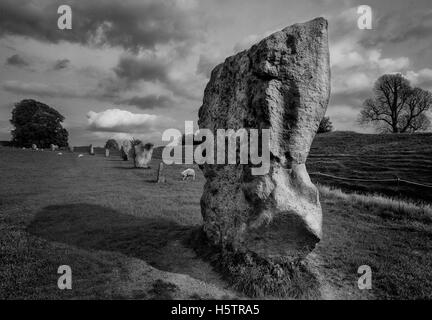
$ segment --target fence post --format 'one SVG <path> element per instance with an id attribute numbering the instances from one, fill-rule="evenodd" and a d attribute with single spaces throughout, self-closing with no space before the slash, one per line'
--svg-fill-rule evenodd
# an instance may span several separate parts
<path id="1" fill-rule="evenodd" d="M 399 214 L 401 211 L 401 198 L 400 183 L 400 179 L 396 174 L 395 178 L 396 176 L 397 184 L 397 188 L 398 198 Z"/>

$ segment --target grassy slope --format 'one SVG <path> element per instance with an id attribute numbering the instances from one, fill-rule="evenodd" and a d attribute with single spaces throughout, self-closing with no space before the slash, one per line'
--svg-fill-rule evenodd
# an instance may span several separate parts
<path id="1" fill-rule="evenodd" d="M 170 166 L 166 167 L 168 183 L 163 185 L 155 184 L 157 160 L 153 161 L 151 170 L 131 169 L 132 163 L 119 161 L 117 157 L 106 159 L 102 156 L 88 156 L 78 159 L 76 153 L 57 156 L 55 152 L 37 152 L 5 148 L 0 148 L 0 285 L 0 298 L 164 298 L 219 297 L 233 293 L 226 289 L 226 284 L 207 262 L 202 261 L 184 241 L 201 223 L 199 201 L 204 180 L 199 170 L 196 182 L 182 182 L 180 173 L 184 166 Z M 344 298 L 369 298 L 398 297 L 405 298 L 432 297 L 432 286 L 429 275 L 432 266 L 431 255 L 432 233 L 430 221 L 422 215 L 405 217 L 395 210 L 342 198 L 332 193 L 324 193 L 322 199 L 324 214 L 324 239 L 310 260 L 321 276 L 329 297 Z M 372 292 L 359 291 L 356 287 L 357 267 L 368 263 L 374 271 Z M 57 267 L 63 264 L 71 265 L 73 272 L 73 291 L 57 290 Z M 189 275 L 186 279 L 168 272 Z M 210 291 L 204 283 L 214 285 Z M 192 285 L 193 279 L 203 280 Z"/>
<path id="2" fill-rule="evenodd" d="M 350 178 L 373 179 L 392 179 L 396 175 L 401 178 L 427 184 L 432 184 L 432 133 L 411 135 L 397 134 L 378 135 L 370 134 L 361 134 L 350 132 L 334 132 L 317 136 L 313 143 L 307 165 L 309 172 L 318 172 Z M 346 181 L 311 175 L 314 181 L 323 184 L 336 186 L 346 191 L 355 191 L 371 193 L 379 193 L 391 196 L 399 196 L 420 201 L 432 202 L 432 188 L 425 188 L 402 184 L 398 188 L 396 183 L 356 182 Z"/>

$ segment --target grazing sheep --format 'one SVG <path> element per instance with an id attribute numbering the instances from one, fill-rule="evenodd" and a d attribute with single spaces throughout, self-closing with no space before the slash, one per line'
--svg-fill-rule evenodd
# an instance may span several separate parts
<path id="1" fill-rule="evenodd" d="M 78 157 L 79 158 L 83 157 L 84 155 L 83 154 L 79 154 Z"/>
<path id="2" fill-rule="evenodd" d="M 51 151 L 55 151 L 59 149 L 58 145 L 51 144 L 50 147 Z"/>
<path id="3" fill-rule="evenodd" d="M 194 181 L 195 179 L 195 175 L 196 177 L 194 169 L 189 168 L 185 170 L 181 173 L 183 177 L 184 178 L 181 180 L 185 180 L 189 177 L 192 177 Z"/>
<path id="4" fill-rule="evenodd" d="M 60 152 L 56 155 L 60 155 L 60 156 L 64 154 L 61 152 Z"/>

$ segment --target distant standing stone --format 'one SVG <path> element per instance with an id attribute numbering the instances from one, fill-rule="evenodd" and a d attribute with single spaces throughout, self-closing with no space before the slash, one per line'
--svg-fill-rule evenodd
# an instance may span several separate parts
<path id="1" fill-rule="evenodd" d="M 122 143 L 120 150 L 120 153 L 121 157 L 124 161 L 128 161 L 130 156 L 131 156 L 132 146 L 130 141 L 128 140 L 124 140 Z"/>
<path id="2" fill-rule="evenodd" d="M 107 147 L 105 150 L 105 157 L 109 157 L 110 155 L 110 151 Z"/>
<path id="3" fill-rule="evenodd" d="M 135 167 L 140 168 L 149 168 L 149 164 L 152 158 L 153 149 L 154 145 L 150 143 L 142 144 L 144 143 L 138 143 L 140 144 L 134 146 L 134 159 Z"/>
<path id="4" fill-rule="evenodd" d="M 92 144 L 89 146 L 89 154 L 91 155 L 95 155 L 94 150 L 94 148 Z"/>
<path id="5" fill-rule="evenodd" d="M 157 176 L 158 174 L 157 182 L 160 183 L 165 183 L 166 181 L 166 179 L 164 171 L 164 166 L 162 160 L 159 164 L 158 171 Z"/>

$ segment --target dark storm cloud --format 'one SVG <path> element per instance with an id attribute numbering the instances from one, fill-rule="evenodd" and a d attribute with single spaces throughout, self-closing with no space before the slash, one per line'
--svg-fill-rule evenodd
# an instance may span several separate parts
<path id="1" fill-rule="evenodd" d="M 164 95 L 156 96 L 158 95 L 147 95 L 149 96 L 140 97 L 136 96 L 129 99 L 126 99 L 121 102 L 125 104 L 138 107 L 139 108 L 145 110 L 147 109 L 164 108 L 174 107 L 174 102 L 172 98 L 168 96 Z"/>
<path id="2" fill-rule="evenodd" d="M 73 0 L 66 2 L 72 9 L 72 30 L 60 30 L 56 27 L 59 16 L 57 9 L 63 1 L 45 0 L 36 2 L 29 0 L 1 0 L 0 5 L 0 36 L 15 35 L 30 37 L 38 40 L 56 43 L 63 40 L 75 43 L 118 46 L 128 49 L 136 50 L 140 48 L 153 48 L 156 44 L 174 41 L 186 41 L 196 38 L 200 30 L 192 17 L 191 8 L 181 6 L 173 0 L 157 1 L 144 0 L 138 1 L 133 0 L 117 1 L 94 0 L 90 1 Z"/>
<path id="3" fill-rule="evenodd" d="M 166 63 L 159 61 L 155 58 L 139 58 L 135 56 L 124 56 L 120 58 L 118 65 L 114 69 L 114 71 L 118 77 L 126 80 L 132 82 L 140 80 L 146 80 L 150 81 L 154 80 L 158 80 L 162 82 L 166 81 L 168 77 L 168 67 Z"/>
<path id="4" fill-rule="evenodd" d="M 162 59 L 153 55 L 142 57 L 138 57 L 134 55 L 123 55 L 120 59 L 117 65 L 114 69 L 115 74 L 117 78 L 101 82 L 100 86 L 105 88 L 104 90 L 108 96 L 113 92 L 117 93 L 127 89 L 135 88 L 138 82 L 143 81 L 155 82 L 158 81 L 174 94 L 187 99 L 196 100 L 202 97 L 193 92 L 186 89 L 185 83 L 171 79 L 169 73 L 172 67 L 172 61 Z M 176 50 L 173 50 L 172 55 L 176 55 Z"/>
<path id="5" fill-rule="evenodd" d="M 64 69 L 68 67 L 70 63 L 70 60 L 68 59 L 61 59 L 56 61 L 53 67 L 54 70 L 59 70 Z"/>
<path id="6" fill-rule="evenodd" d="M 19 67 L 28 66 L 29 64 L 26 60 L 19 55 L 17 54 L 15 54 L 6 59 L 6 64 L 8 65 L 15 66 Z"/>

